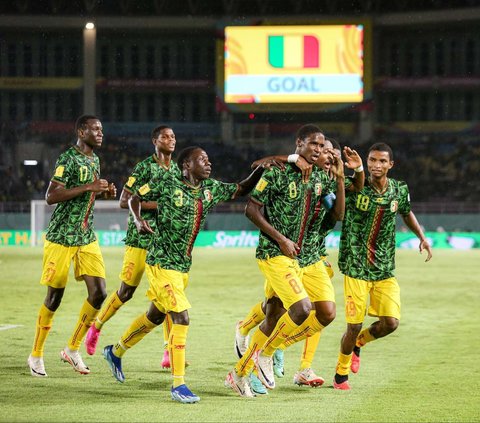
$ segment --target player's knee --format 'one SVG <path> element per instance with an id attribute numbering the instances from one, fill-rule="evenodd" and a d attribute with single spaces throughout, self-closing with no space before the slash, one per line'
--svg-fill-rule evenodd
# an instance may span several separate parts
<path id="1" fill-rule="evenodd" d="M 398 328 L 399 324 L 399 320 L 395 318 L 388 318 L 384 320 L 383 324 L 384 330 L 387 333 L 385 334 L 389 334 L 393 332 Z"/>
<path id="2" fill-rule="evenodd" d="M 121 287 L 117 292 L 117 294 L 121 302 L 124 303 L 128 301 L 132 298 L 135 291 L 135 287 L 131 287 L 125 288 Z"/>
<path id="3" fill-rule="evenodd" d="M 305 300 L 301 300 L 294 304 L 290 307 L 289 312 L 291 318 L 296 324 L 300 324 L 307 319 L 310 313 L 311 309 L 311 302 L 307 299 Z"/>
<path id="4" fill-rule="evenodd" d="M 320 315 L 317 311 L 316 315 L 317 319 L 324 327 L 330 324 L 334 320 L 336 316 L 336 312 L 334 308 L 333 310 L 324 311 Z"/>
<path id="5" fill-rule="evenodd" d="M 93 307 L 97 309 L 101 308 L 102 305 L 107 296 L 107 294 L 105 290 L 100 288 L 96 290 L 90 295 L 89 296 L 88 300 Z"/>
<path id="6" fill-rule="evenodd" d="M 360 332 L 362 328 L 362 324 L 347 324 L 347 336 L 354 337 L 355 339 Z"/>
<path id="7" fill-rule="evenodd" d="M 56 289 L 49 287 L 47 294 L 44 301 L 44 305 L 51 311 L 56 311 L 60 305 L 63 297 L 64 291 L 64 289 Z"/>
<path id="8" fill-rule="evenodd" d="M 322 302 L 320 303 L 315 303 L 316 313 L 316 317 L 319 322 L 324 326 L 329 325 L 336 317 L 336 310 L 335 303 L 327 302 Z"/>

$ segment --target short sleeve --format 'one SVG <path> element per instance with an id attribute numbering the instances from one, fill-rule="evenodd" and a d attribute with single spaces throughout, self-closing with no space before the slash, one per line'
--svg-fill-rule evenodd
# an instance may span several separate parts
<path id="1" fill-rule="evenodd" d="M 214 180 L 210 180 L 210 184 L 207 184 L 204 190 L 205 198 L 207 200 L 212 200 L 213 204 L 217 204 L 223 201 L 231 200 L 238 189 L 238 184 L 234 183 L 225 183 L 220 181 Z"/>
<path id="2" fill-rule="evenodd" d="M 407 215 L 411 211 L 411 207 L 409 191 L 407 184 L 404 182 L 399 182 L 399 200 L 398 209 L 399 213 L 403 215 Z"/>
<path id="3" fill-rule="evenodd" d="M 276 170 L 274 170 L 277 168 L 273 168 L 263 172 L 262 176 L 257 183 L 255 187 L 252 191 L 250 196 L 253 200 L 262 204 L 266 204 L 270 195 L 270 193 L 273 187 L 273 181 Z"/>
<path id="4" fill-rule="evenodd" d="M 68 156 L 64 154 L 58 158 L 57 162 L 56 162 L 54 174 L 51 180 L 58 183 L 62 185 L 66 185 L 70 182 L 71 176 L 72 167 L 71 169 L 72 160 L 69 160 Z"/>

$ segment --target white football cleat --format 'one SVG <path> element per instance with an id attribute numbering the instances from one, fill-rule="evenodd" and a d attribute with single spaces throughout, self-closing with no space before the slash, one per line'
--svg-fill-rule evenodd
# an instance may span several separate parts
<path id="1" fill-rule="evenodd" d="M 30 369 L 31 375 L 35 377 L 47 377 L 44 364 L 43 357 L 33 357 L 31 354 L 28 358 L 27 363 Z"/>
<path id="2" fill-rule="evenodd" d="M 253 356 L 254 361 L 257 372 L 257 377 L 263 384 L 267 389 L 275 389 L 275 383 L 273 367 L 273 358 L 263 355 L 261 350 L 255 352 Z"/>
<path id="3" fill-rule="evenodd" d="M 225 381 L 225 386 L 230 388 L 239 395 L 243 397 L 250 398 L 256 397 L 252 392 L 248 381 L 248 377 L 241 377 L 236 374 L 235 370 L 231 370 L 227 375 Z"/>
<path id="4" fill-rule="evenodd" d="M 82 374 L 89 374 L 90 370 L 83 361 L 79 352 L 70 350 L 68 347 L 65 347 L 60 353 L 61 360 L 68 363 L 72 366 L 74 370 Z"/>
<path id="5" fill-rule="evenodd" d="M 248 347 L 249 341 L 249 336 L 247 335 L 242 335 L 239 329 L 240 324 L 241 325 L 242 321 L 238 321 L 236 325 L 235 330 L 234 355 L 239 359 L 241 359 Z"/>

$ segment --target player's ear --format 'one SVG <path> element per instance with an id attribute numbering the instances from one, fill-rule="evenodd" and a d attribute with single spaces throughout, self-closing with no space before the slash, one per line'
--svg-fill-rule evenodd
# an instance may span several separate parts
<path id="1" fill-rule="evenodd" d="M 391 169 L 394 165 L 394 161 L 392 160 L 390 160 L 389 165 L 389 169 Z"/>

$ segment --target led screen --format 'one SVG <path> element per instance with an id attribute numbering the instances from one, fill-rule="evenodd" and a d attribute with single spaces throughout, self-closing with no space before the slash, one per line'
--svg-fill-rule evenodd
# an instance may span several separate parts
<path id="1" fill-rule="evenodd" d="M 363 25 L 324 25 L 320 26 L 231 26 L 225 28 L 224 97 L 226 103 L 346 103 L 363 101 L 364 88 L 363 79 L 363 43 L 364 29 Z"/>

